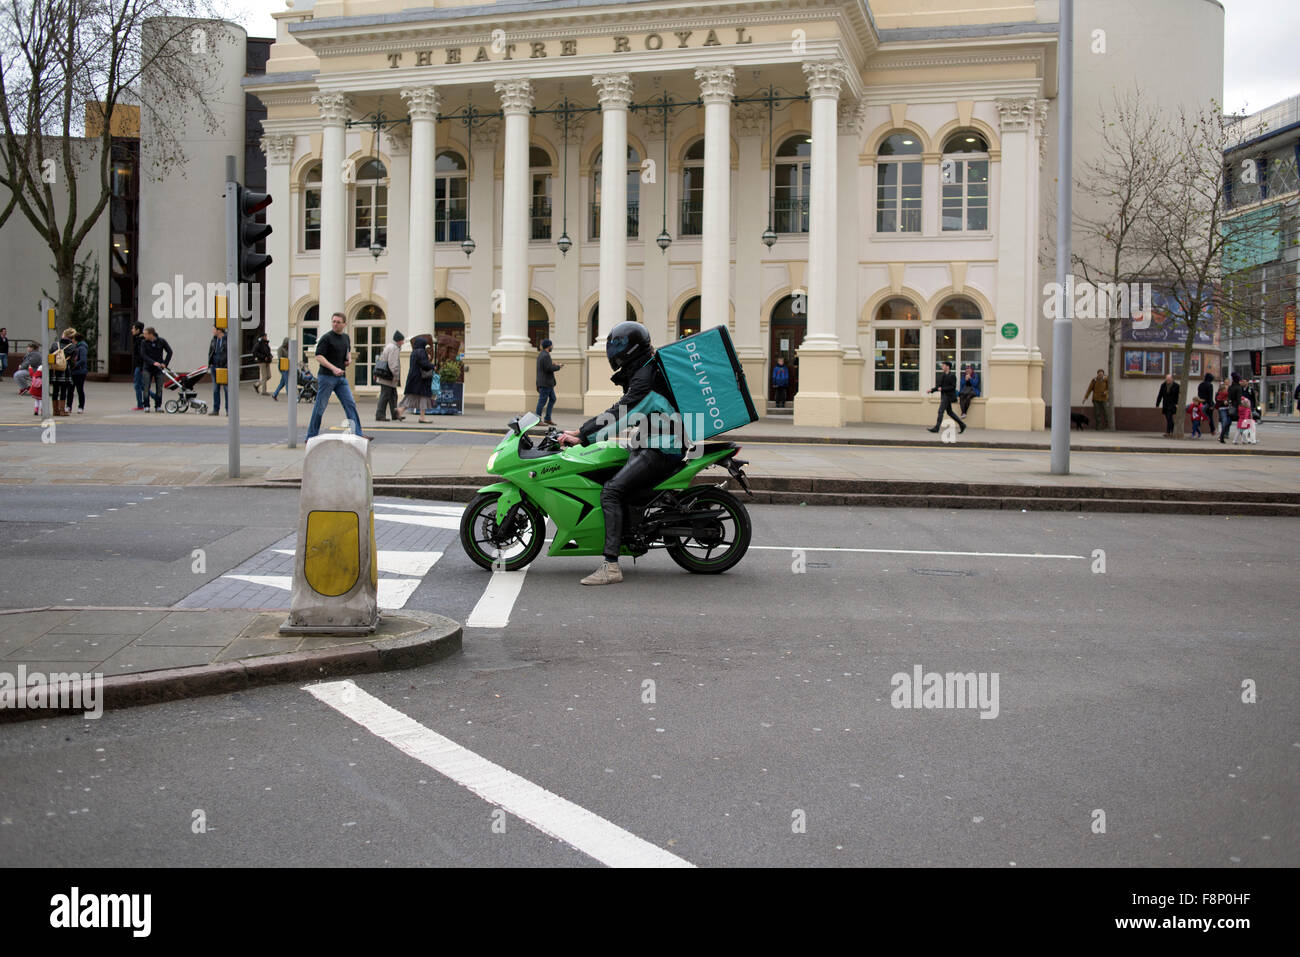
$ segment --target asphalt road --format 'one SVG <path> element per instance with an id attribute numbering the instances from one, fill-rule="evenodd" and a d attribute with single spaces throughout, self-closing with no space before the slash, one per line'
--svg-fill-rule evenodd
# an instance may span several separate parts
<path id="1" fill-rule="evenodd" d="M 765 506 L 753 508 L 755 549 L 726 576 L 688 576 L 660 554 L 627 565 L 624 585 L 591 590 L 576 584 L 593 560 L 540 558 L 528 571 L 505 628 L 467 628 L 463 655 L 417 670 L 356 678 L 357 687 L 429 729 L 694 865 L 1293 866 L 1300 862 L 1300 704 L 1294 583 L 1300 548 L 1284 520 L 973 511 L 828 509 Z M 294 684 L 105 714 L 101 720 L 56 719 L 0 725 L 0 861 L 44 865 L 596 865 L 596 861 L 419 762 Z M 31 530 L 34 551 L 0 558 L 5 607 L 61 601 L 60 582 L 86 576 L 112 604 L 174 602 L 197 587 L 187 550 L 207 541 L 211 578 L 291 531 L 296 495 L 272 490 L 184 489 L 143 502 L 138 489 L 6 490 L 5 541 Z M 490 579 L 467 561 L 446 529 L 444 555 L 406 605 L 467 619 Z M 999 677 L 983 708 L 896 708 L 895 676 L 915 669 Z M 97 517 L 43 532 L 70 516 L 69 505 Z M 1254 682 L 1256 702 L 1242 702 L 1244 681 Z M 207 830 L 193 833 L 201 809 Z"/>

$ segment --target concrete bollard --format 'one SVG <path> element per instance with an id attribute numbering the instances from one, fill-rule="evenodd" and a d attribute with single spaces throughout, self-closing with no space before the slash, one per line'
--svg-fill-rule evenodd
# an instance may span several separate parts
<path id="1" fill-rule="evenodd" d="M 377 555 L 375 543 L 372 475 L 369 440 L 349 434 L 316 436 L 306 446 L 300 497 L 300 517 L 295 556 L 290 616 L 278 631 L 284 634 L 370 634 L 379 625 L 377 595 Z"/>

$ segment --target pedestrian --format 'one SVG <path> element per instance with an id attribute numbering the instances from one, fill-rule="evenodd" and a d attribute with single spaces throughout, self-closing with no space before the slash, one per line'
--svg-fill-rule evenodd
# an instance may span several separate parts
<path id="1" fill-rule="evenodd" d="M 272 395 L 273 401 L 278 401 L 278 396 L 281 390 L 287 387 L 289 371 L 287 362 L 280 362 L 284 367 L 280 373 L 280 380 Z M 287 360 L 289 356 L 289 338 L 285 337 L 281 346 L 277 349 L 276 356 L 277 360 Z"/>
<path id="2" fill-rule="evenodd" d="M 1206 411 L 1206 406 L 1203 400 L 1199 396 L 1187 407 L 1192 427 L 1191 438 L 1201 438 L 1201 422 L 1207 418 Z"/>
<path id="3" fill-rule="evenodd" d="M 412 342 L 412 351 L 410 365 L 405 384 L 401 408 L 418 412 L 418 423 L 426 423 L 425 413 L 433 407 L 432 390 L 433 365 L 428 354 L 431 339 L 418 335 Z"/>
<path id="4" fill-rule="evenodd" d="M 398 330 L 393 333 L 392 341 L 385 347 L 375 365 L 374 377 L 381 386 L 375 417 L 376 421 L 386 421 L 385 412 L 391 409 L 391 418 L 395 421 L 401 421 L 406 417 L 400 413 L 397 390 L 401 378 L 400 359 L 402 346 L 405 338 L 402 331 Z"/>
<path id="5" fill-rule="evenodd" d="M 357 436 L 371 438 L 363 433 L 354 401 L 346 377 L 346 367 L 352 363 L 351 339 L 345 331 L 347 318 L 340 312 L 335 312 L 331 317 L 331 330 L 318 339 L 316 353 L 320 366 L 320 372 L 317 378 L 317 394 L 307 434 L 308 442 L 319 433 L 324 412 L 331 395 L 337 393 L 341 405 Z"/>
<path id="6" fill-rule="evenodd" d="M 1180 406 L 1179 401 L 1180 385 L 1175 382 L 1172 374 L 1167 374 L 1160 387 L 1155 404 L 1161 409 L 1166 421 L 1166 432 L 1164 437 L 1173 438 L 1175 417 Z"/>
<path id="7" fill-rule="evenodd" d="M 213 337 L 210 343 L 207 362 L 213 381 L 213 408 L 208 412 L 210 416 L 220 415 L 223 393 L 227 404 L 227 416 L 229 407 L 229 397 L 228 384 L 219 384 L 217 369 L 227 368 L 228 352 L 228 344 L 225 329 L 213 325 Z M 228 375 L 237 372 L 230 369 Z"/>
<path id="8" fill-rule="evenodd" d="M 38 364 L 30 368 L 28 383 L 28 393 L 34 400 L 34 415 L 40 416 L 43 396 L 43 378 L 41 366 Z"/>
<path id="9" fill-rule="evenodd" d="M 783 409 L 788 397 L 789 371 L 783 356 L 778 356 L 775 360 L 772 371 L 773 398 L 778 408 Z"/>
<path id="10" fill-rule="evenodd" d="M 1221 445 L 1226 443 L 1230 426 L 1238 417 L 1238 408 L 1242 395 L 1241 378 L 1240 373 L 1231 372 L 1231 384 L 1227 389 L 1221 420 L 1222 426 L 1220 436 Z"/>
<path id="11" fill-rule="evenodd" d="M 545 424 L 554 425 L 552 418 L 553 409 L 556 402 L 556 382 L 555 371 L 562 368 L 564 364 L 558 364 L 553 361 L 551 354 L 554 342 L 547 338 L 542 340 L 541 347 L 536 360 L 536 387 L 539 395 L 535 413 Z M 546 410 L 543 416 L 543 406 Z"/>
<path id="12" fill-rule="evenodd" d="M 0 378 L 7 370 L 7 366 L 9 350 L 9 341 L 7 335 L 7 327 L 0 327 Z"/>
<path id="13" fill-rule="evenodd" d="M 1250 380 L 1243 388 L 1243 397 L 1249 399 L 1253 417 L 1256 422 L 1262 419 L 1262 412 L 1259 399 L 1258 384 L 1257 380 Z"/>
<path id="14" fill-rule="evenodd" d="M 954 411 L 951 404 L 958 399 L 956 377 L 952 372 L 953 362 L 945 360 L 942 364 L 942 373 L 937 384 L 929 390 L 931 394 L 939 390 L 941 396 L 939 411 L 935 426 L 927 431 L 932 432 L 939 432 L 945 413 L 957 423 L 962 433 L 966 430 L 966 426 Z"/>
<path id="15" fill-rule="evenodd" d="M 41 370 L 42 363 L 41 346 L 37 343 L 33 342 L 29 344 L 28 351 L 21 361 L 14 375 L 14 380 L 19 387 L 19 395 L 30 394 L 33 375 Z"/>
<path id="16" fill-rule="evenodd" d="M 1248 444 L 1255 444 L 1257 440 L 1256 435 L 1256 422 L 1254 406 L 1249 396 L 1243 393 L 1238 409 L 1237 432 L 1234 438 L 1234 445 L 1243 441 Z"/>
<path id="17" fill-rule="evenodd" d="M 144 340 L 144 326 L 142 322 L 137 321 L 132 324 L 133 381 L 137 405 L 131 411 L 147 411 L 149 396 L 146 387 L 146 375 L 144 361 L 141 354 L 141 345 Z"/>
<path id="18" fill-rule="evenodd" d="M 1096 430 L 1105 430 L 1108 426 L 1106 407 L 1109 399 L 1109 381 L 1104 369 L 1098 369 L 1097 374 L 1090 383 L 1082 401 L 1087 402 L 1091 394 Z"/>
<path id="19" fill-rule="evenodd" d="M 165 339 L 157 335 L 156 329 L 151 326 L 144 328 L 140 346 L 140 352 L 144 381 L 144 397 L 154 399 L 154 412 L 160 412 L 162 403 L 162 372 L 173 356 L 173 351 Z M 149 412 L 147 403 L 142 411 Z"/>
<path id="20" fill-rule="evenodd" d="M 273 358 L 267 334 L 263 332 L 256 340 L 253 350 L 253 358 L 259 368 L 259 379 L 254 391 L 263 395 L 269 395 L 269 384 L 271 376 L 271 365 Z"/>
<path id="21" fill-rule="evenodd" d="M 59 416 L 69 415 L 73 391 L 73 384 L 71 372 L 72 361 L 75 355 L 75 329 L 69 326 L 63 332 L 59 341 L 51 355 L 48 381 L 51 389 L 51 396 L 54 407 L 54 415 Z"/>
<path id="22" fill-rule="evenodd" d="M 966 418 L 972 399 L 981 395 L 981 387 L 980 376 L 972 364 L 967 363 L 958 388 L 961 418 Z"/>
<path id="23" fill-rule="evenodd" d="M 1208 421 L 1211 437 L 1215 434 L 1217 417 L 1214 411 L 1216 407 L 1215 399 L 1214 378 L 1213 373 L 1207 371 L 1197 389 L 1197 394 L 1202 403 L 1205 414 L 1204 418 Z"/>
<path id="24" fill-rule="evenodd" d="M 75 353 L 70 366 L 72 383 L 77 395 L 78 401 L 77 414 L 83 414 L 85 410 L 85 392 L 84 387 L 88 371 L 88 347 L 82 333 L 74 331 Z M 70 407 L 72 395 L 69 391 L 68 402 Z"/>

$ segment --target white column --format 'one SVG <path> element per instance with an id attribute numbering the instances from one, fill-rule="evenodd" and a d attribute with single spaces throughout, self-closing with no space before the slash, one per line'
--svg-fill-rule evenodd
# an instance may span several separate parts
<path id="1" fill-rule="evenodd" d="M 736 119 L 739 153 L 737 195 L 747 200 L 737 204 L 737 236 L 735 254 L 735 346 L 745 372 L 752 400 L 760 414 L 765 414 L 768 376 L 767 351 L 760 335 L 762 300 L 762 262 L 767 249 L 760 240 L 769 220 L 769 179 L 762 163 L 762 153 L 768 129 L 767 109 L 748 103 L 737 110 Z"/>
<path id="2" fill-rule="evenodd" d="M 319 107 L 323 126 L 322 153 L 321 238 L 319 291 L 319 313 L 323 328 L 328 322 L 328 318 L 333 312 L 344 310 L 345 304 L 347 209 L 346 172 L 343 165 L 345 158 L 345 124 L 350 115 L 351 99 L 343 93 L 327 92 L 312 96 L 312 102 Z"/>
<path id="3" fill-rule="evenodd" d="M 836 328 L 836 279 L 839 211 L 837 201 L 838 97 L 845 78 L 840 61 L 826 60 L 803 63 L 811 101 L 812 140 L 808 270 L 808 332 L 800 350 L 800 389 L 795 398 L 795 425 L 841 426 L 844 420 L 840 386 L 842 354 Z"/>
<path id="4" fill-rule="evenodd" d="M 267 221 L 273 227 L 265 248 L 272 258 L 272 265 L 265 273 L 266 291 L 265 330 L 273 347 L 278 347 L 282 339 L 289 334 L 288 323 L 290 262 L 297 195 L 291 191 L 290 172 L 296 137 L 291 133 L 267 133 L 260 142 L 267 159 L 267 191 L 275 200 L 268 209 Z"/>
<path id="5" fill-rule="evenodd" d="M 837 332 L 844 355 L 841 391 L 846 422 L 863 422 L 862 383 L 865 365 L 858 338 L 858 321 L 862 298 L 859 287 L 860 271 L 859 267 L 861 238 L 866 234 L 867 206 L 861 202 L 859 156 L 861 152 L 861 137 L 866 108 L 864 103 L 841 101 L 839 111 L 838 141 L 837 198 L 839 209 L 837 247 Z"/>
<path id="6" fill-rule="evenodd" d="M 557 409 L 582 409 L 583 361 L 586 345 L 579 337 L 579 311 L 581 304 L 581 243 L 586 233 L 582 216 L 581 156 L 583 135 L 589 113 L 571 115 L 568 125 L 567 154 L 560 155 L 553 193 L 552 239 L 557 242 L 563 230 L 567 230 L 573 245 L 568 254 L 561 254 L 556 250 L 555 307 L 551 335 L 554 342 L 553 358 L 564 367 L 557 373 Z M 562 116 L 554 115 L 555 141 L 563 146 L 564 122 Z M 567 198 L 564 179 L 568 175 Z"/>
<path id="7" fill-rule="evenodd" d="M 502 100 L 505 130 L 502 206 L 502 266 L 501 295 L 494 298 L 500 306 L 501 318 L 500 335 L 491 349 L 490 388 L 484 400 L 487 411 L 523 411 L 535 403 L 535 380 L 528 378 L 533 370 L 534 354 L 527 338 L 528 289 L 529 158 L 530 113 L 533 103 L 532 84 L 524 78 L 496 82 L 495 88 Z M 490 315 L 482 318 L 490 322 Z"/>
<path id="8" fill-rule="evenodd" d="M 436 117 L 441 108 L 441 97 L 433 86 L 401 90 L 400 96 L 406 101 L 411 122 L 408 255 L 408 314 L 405 321 L 417 332 L 434 330 L 434 202 L 436 145 L 435 140 Z"/>
<path id="9" fill-rule="evenodd" d="M 471 150 L 469 192 L 469 236 L 478 238 L 476 251 L 469 259 L 469 311 L 466 335 L 466 402 L 473 405 L 483 404 L 490 385 L 490 349 L 492 345 L 492 291 L 495 286 L 496 260 L 495 225 L 496 220 L 495 159 L 500 137 L 500 123 L 493 121 L 472 127 L 469 135 Z M 464 254 L 457 250 L 456 254 L 445 254 L 447 260 Z"/>
<path id="10" fill-rule="evenodd" d="M 701 261 L 701 329 L 727 324 L 730 308 L 730 131 L 731 101 L 735 87 L 735 75 L 731 66 L 698 68 L 694 74 L 700 84 L 705 113 L 705 147 Z"/>
<path id="11" fill-rule="evenodd" d="M 505 150 L 503 176 L 502 243 L 502 312 L 500 337 L 495 345 L 513 347 L 527 347 L 528 279 L 527 247 L 529 232 L 529 160 L 530 112 L 533 105 L 533 92 L 529 80 L 498 81 L 494 87 L 501 97 L 505 121 Z"/>
<path id="12" fill-rule="evenodd" d="M 627 219 L 627 193 L 626 186 L 628 105 L 632 95 L 632 83 L 627 73 L 593 75 L 592 82 L 597 89 L 602 121 L 601 199 L 600 211 L 599 336 L 596 344 L 603 350 L 607 331 L 626 316 Z"/>

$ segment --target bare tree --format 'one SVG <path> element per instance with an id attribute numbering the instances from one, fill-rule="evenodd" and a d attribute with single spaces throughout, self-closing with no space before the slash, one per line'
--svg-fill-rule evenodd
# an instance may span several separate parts
<path id="1" fill-rule="evenodd" d="M 158 135 L 149 148 L 167 170 L 186 161 L 176 135 L 182 116 L 198 115 L 211 133 L 219 127 L 210 105 L 221 57 L 232 54 L 222 43 L 223 34 L 207 0 L 9 0 L 0 14 L 0 183 L 9 193 L 0 212 L 0 227 L 18 209 L 49 248 L 58 286 L 57 312 L 63 325 L 73 312 L 75 273 L 79 250 L 104 211 L 111 196 L 111 142 L 128 106 L 152 118 Z M 167 97 L 143 97 L 142 84 L 146 75 L 166 85 Z"/>
<path id="2" fill-rule="evenodd" d="M 1164 133 L 1171 157 L 1162 178 L 1152 184 L 1151 203 L 1141 225 L 1138 246 L 1153 253 L 1162 283 L 1180 314 L 1173 317 L 1185 331 L 1180 396 L 1187 401 L 1192 354 L 1198 331 L 1213 321 L 1235 322 L 1257 307 L 1258 296 L 1251 293 L 1251 282 L 1230 281 L 1234 249 L 1248 248 L 1266 240 L 1277 227 L 1268 217 L 1230 215 L 1226 199 L 1225 154 L 1240 144 L 1239 127 L 1214 104 L 1196 111 L 1182 110 Z M 1175 434 L 1182 436 L 1184 417 L 1180 414 L 1175 419 Z"/>
<path id="3" fill-rule="evenodd" d="M 1084 280 L 1097 287 L 1125 287 L 1149 279 L 1157 255 L 1142 243 L 1142 228 L 1153 207 L 1153 185 L 1166 178 L 1170 157 L 1157 110 L 1144 100 L 1139 89 L 1122 96 L 1115 94 L 1109 107 L 1102 110 L 1100 128 L 1095 131 L 1102 145 L 1095 157 L 1084 165 L 1075 185 L 1082 200 L 1073 220 L 1080 240 L 1072 256 L 1073 265 Z M 1112 297 L 1101 319 L 1107 334 L 1107 374 L 1111 387 L 1106 409 L 1111 428 L 1115 428 L 1114 405 L 1118 346 L 1121 340 L 1123 319 L 1117 298 Z"/>

